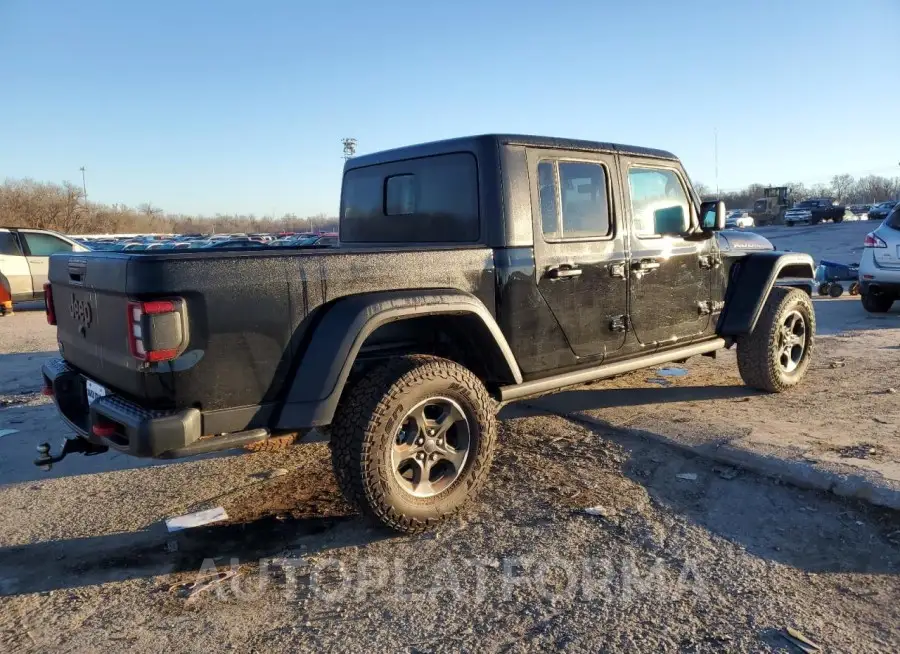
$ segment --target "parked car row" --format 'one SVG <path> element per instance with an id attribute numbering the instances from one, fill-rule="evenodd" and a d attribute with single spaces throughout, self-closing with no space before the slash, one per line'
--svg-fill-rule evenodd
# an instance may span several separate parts
<path id="1" fill-rule="evenodd" d="M 339 245 L 338 234 L 333 232 L 265 234 L 235 234 L 137 235 L 81 236 L 71 237 L 48 230 L 0 227 L 0 282 L 3 286 L 2 298 L 8 295 L 11 301 L 19 302 L 43 298 L 43 287 L 48 278 L 49 255 L 62 252 L 111 251 L 136 252 L 211 249 L 235 249 L 273 247 L 310 248 L 331 248 Z"/>
<path id="2" fill-rule="evenodd" d="M 845 207 L 832 198 L 822 197 L 800 201 L 789 208 L 781 207 L 780 211 L 766 209 L 765 199 L 759 201 L 760 207 L 753 210 L 739 209 L 730 211 L 726 219 L 726 227 L 733 229 L 749 228 L 782 222 L 786 226 L 790 227 L 801 224 L 816 225 L 827 220 L 835 223 L 868 220 L 883 220 L 898 203 L 891 201 L 874 204 L 856 204 Z M 772 218 L 769 214 L 757 221 L 753 214 L 762 215 L 767 211 L 778 218 Z"/>
<path id="3" fill-rule="evenodd" d="M 288 233 L 283 235 L 263 234 L 246 234 L 242 233 L 206 235 L 202 234 L 129 236 L 125 237 L 111 236 L 96 238 L 87 236 L 79 237 L 76 241 L 87 249 L 99 251 L 125 251 L 129 252 L 165 250 L 257 248 L 269 246 L 282 247 L 335 247 L 339 244 L 337 232 L 315 233 Z"/>
<path id="4" fill-rule="evenodd" d="M 868 209 L 867 214 L 870 220 L 884 220 L 900 202 L 894 201 L 887 201 L 889 202 L 884 202 L 873 205 Z"/>

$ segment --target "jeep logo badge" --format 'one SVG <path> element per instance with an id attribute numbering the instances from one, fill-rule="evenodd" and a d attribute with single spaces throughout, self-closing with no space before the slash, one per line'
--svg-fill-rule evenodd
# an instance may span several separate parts
<path id="1" fill-rule="evenodd" d="M 84 329 L 90 326 L 92 319 L 92 311 L 89 303 L 85 300 L 78 300 L 73 293 L 71 305 L 70 303 L 69 313 L 73 320 L 81 325 L 82 329 L 80 330 L 84 336 Z"/>

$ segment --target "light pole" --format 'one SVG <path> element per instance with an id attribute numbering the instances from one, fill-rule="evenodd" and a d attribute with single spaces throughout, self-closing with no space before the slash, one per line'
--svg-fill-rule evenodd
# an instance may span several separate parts
<path id="1" fill-rule="evenodd" d="M 87 196 L 86 187 L 85 170 L 86 170 L 84 166 L 81 166 L 79 170 L 81 171 L 82 176 L 83 188 L 83 192 L 85 204 L 87 204 Z"/>

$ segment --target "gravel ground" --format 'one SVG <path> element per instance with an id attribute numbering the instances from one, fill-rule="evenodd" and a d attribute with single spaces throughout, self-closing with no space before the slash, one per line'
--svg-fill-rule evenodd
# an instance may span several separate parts
<path id="1" fill-rule="evenodd" d="M 464 518 L 423 537 L 399 537 L 361 525 L 344 505 L 329 474 L 326 445 L 301 446 L 283 454 L 259 454 L 15 485 L 2 490 L 4 547 L 0 551 L 0 646 L 11 651 L 97 651 L 126 647 L 131 651 L 505 651 L 780 651 L 788 646 L 778 631 L 791 625 L 831 651 L 888 652 L 900 649 L 898 590 L 900 521 L 898 515 L 691 459 L 655 443 L 589 429 L 558 417 L 528 416 L 507 408 L 495 472 L 484 494 Z M 175 512 L 212 505 L 223 505 L 234 522 L 172 537 L 165 534 L 159 521 Z M 236 567 L 238 576 L 192 601 L 182 598 L 170 587 L 197 579 L 202 566 Z M 282 469 L 288 473 L 266 480 L 258 472 Z"/>
<path id="2" fill-rule="evenodd" d="M 610 429 L 545 414 L 520 404 L 502 412 L 500 447 L 487 487 L 462 518 L 424 536 L 402 537 L 363 525 L 342 500 L 330 472 L 327 445 L 303 445 L 281 453 L 221 454 L 174 463 L 146 462 L 121 456 L 71 457 L 46 474 L 29 465 L 37 442 L 60 438 L 65 432 L 51 405 L 36 392 L 39 363 L 56 352 L 53 334 L 40 312 L 21 311 L 0 321 L 0 432 L 0 442 L 0 651 L 66 652 L 373 651 L 431 652 L 486 651 L 794 652 L 781 633 L 789 625 L 832 652 L 897 652 L 900 644 L 900 514 L 815 491 L 801 489 L 695 457 L 619 426 L 638 413 L 683 430 L 724 421 L 753 430 L 768 420 L 796 422 L 796 431 L 855 430 L 873 414 L 894 421 L 893 403 L 864 405 L 853 389 L 879 381 L 863 377 L 875 365 L 879 379 L 892 375 L 889 349 L 870 362 L 874 339 L 888 338 L 895 326 L 874 324 L 835 305 L 834 347 L 858 348 L 833 369 L 834 351 L 812 373 L 836 386 L 842 405 L 833 416 L 822 416 L 811 402 L 713 397 L 704 387 L 734 388 L 733 367 L 728 361 L 688 363 L 689 375 L 672 386 L 697 398 L 638 404 L 645 378 L 612 380 L 605 391 L 633 397 L 631 404 L 595 394 Z M 162 523 L 168 517 L 217 505 L 228 511 L 228 522 L 172 535 Z M 216 567 L 236 575 L 189 599 L 182 585 L 205 578 Z M 894 452 L 890 433 L 876 431 L 887 452 Z M 835 225 L 854 238 L 861 225 Z"/>

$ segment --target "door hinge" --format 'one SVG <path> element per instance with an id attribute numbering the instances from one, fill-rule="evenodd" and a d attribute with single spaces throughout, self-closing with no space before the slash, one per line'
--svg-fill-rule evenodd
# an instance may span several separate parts
<path id="1" fill-rule="evenodd" d="M 625 270 L 625 263 L 617 263 L 615 264 L 609 264 L 608 268 L 610 276 L 616 278 L 625 278 L 626 275 Z"/>
<path id="2" fill-rule="evenodd" d="M 700 315 L 709 315 L 713 313 L 719 313 L 724 307 L 724 301 L 700 301 L 698 304 L 698 311 Z"/>
<path id="3" fill-rule="evenodd" d="M 629 323 L 629 319 L 627 315 L 621 315 L 613 317 L 610 321 L 609 326 L 610 331 L 615 332 L 624 332 L 628 329 Z"/>
<path id="4" fill-rule="evenodd" d="M 721 263 L 721 259 L 718 254 L 714 254 L 710 255 L 700 255 L 698 258 L 700 268 L 706 269 L 710 269 L 718 267 Z"/>

